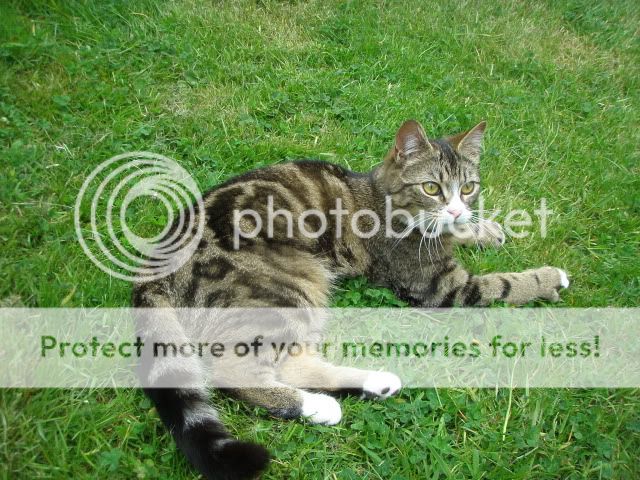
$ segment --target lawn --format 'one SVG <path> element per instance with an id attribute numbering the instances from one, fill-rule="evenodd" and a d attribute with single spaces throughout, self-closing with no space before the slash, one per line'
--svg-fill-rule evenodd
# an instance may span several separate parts
<path id="1" fill-rule="evenodd" d="M 2 305 L 40 307 L 116 307 L 130 305 L 130 283 L 108 277 L 85 257 L 73 231 L 73 204 L 83 181 L 97 164 L 117 154 L 135 150 L 153 151 L 176 159 L 204 189 L 251 168 L 295 158 L 321 158 L 364 172 L 381 160 L 402 120 L 418 118 L 432 136 L 456 133 L 486 118 L 489 126 L 482 166 L 484 192 L 492 207 L 531 209 L 543 196 L 554 211 L 547 238 L 536 235 L 510 241 L 501 251 L 461 251 L 461 257 L 472 271 L 516 270 L 547 264 L 567 269 L 573 282 L 560 305 L 638 307 L 640 295 L 640 31 L 640 9 L 636 1 L 480 2 L 208 2 L 192 0 L 171 2 L 9 1 L 0 3 L 0 260 Z M 454 478 L 640 478 L 640 392 L 636 390 L 410 390 L 381 404 L 345 400 L 343 421 L 336 428 L 281 421 L 222 397 L 214 397 L 226 423 L 237 436 L 267 444 L 276 458 L 265 478 L 393 479 Z M 194 478 L 147 399 L 135 390 L 5 390 L 0 393 L 0 471 L 3 478 Z M 339 306 L 383 306 L 397 303 L 388 294 L 357 279 L 344 282 L 335 301 Z M 154 228 L 163 221 L 141 209 L 135 216 L 141 229 Z"/>

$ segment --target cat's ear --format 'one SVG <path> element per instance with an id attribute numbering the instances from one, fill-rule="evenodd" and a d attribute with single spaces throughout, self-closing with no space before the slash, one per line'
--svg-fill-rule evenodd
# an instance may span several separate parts
<path id="1" fill-rule="evenodd" d="M 464 157 L 475 163 L 479 162 L 482 146 L 482 142 L 487 123 L 483 121 L 470 130 L 448 138 L 449 143 Z"/>
<path id="2" fill-rule="evenodd" d="M 422 126 L 416 120 L 407 120 L 401 126 L 396 135 L 395 145 L 388 154 L 386 158 L 395 160 L 405 158 L 412 154 L 425 150 L 429 150 L 432 148 L 429 142 Z"/>

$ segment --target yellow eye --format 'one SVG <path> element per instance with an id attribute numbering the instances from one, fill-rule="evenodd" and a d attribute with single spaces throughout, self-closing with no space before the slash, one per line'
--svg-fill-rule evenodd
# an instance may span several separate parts
<path id="1" fill-rule="evenodd" d="M 425 193 L 432 196 L 436 195 L 440 193 L 440 188 L 438 184 L 434 182 L 427 182 L 422 185 L 422 186 Z"/>
<path id="2" fill-rule="evenodd" d="M 468 182 L 462 186 L 460 190 L 463 195 L 468 195 L 472 193 L 474 191 L 475 187 L 475 183 L 473 182 Z"/>

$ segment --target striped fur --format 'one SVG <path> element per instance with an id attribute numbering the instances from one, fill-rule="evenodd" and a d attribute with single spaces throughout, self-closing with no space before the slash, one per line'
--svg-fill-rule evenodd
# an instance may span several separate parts
<path id="1" fill-rule="evenodd" d="M 550 266 L 517 273 L 470 274 L 453 259 L 453 246 L 461 241 L 446 233 L 425 243 L 422 233 L 395 219 L 394 230 L 408 233 L 400 240 L 386 237 L 383 229 L 371 238 L 360 238 L 351 228 L 351 215 L 361 209 L 372 209 L 385 222 L 385 197 L 390 195 L 394 207 L 406 209 L 414 214 L 421 210 L 439 212 L 449 189 L 470 181 L 479 182 L 479 152 L 484 124 L 457 136 L 439 140 L 428 140 L 417 122 L 405 122 L 384 162 L 364 175 L 327 162 L 307 161 L 278 164 L 237 176 L 204 195 L 204 215 L 207 227 L 195 255 L 181 268 L 162 280 L 137 283 L 132 298 L 135 307 L 165 307 L 169 309 L 192 307 L 327 307 L 334 283 L 339 277 L 365 275 L 374 283 L 394 289 L 398 296 L 419 307 L 482 306 L 497 300 L 519 305 L 538 298 L 556 302 L 563 280 L 561 271 Z M 192 464 L 208 479 L 255 477 L 268 463 L 268 453 L 261 447 L 231 439 L 207 401 L 206 385 L 231 386 L 235 375 L 255 375 L 257 388 L 229 389 L 229 393 L 247 402 L 267 408 L 273 414 L 287 419 L 305 415 L 305 400 L 310 394 L 300 389 L 315 381 L 327 391 L 356 383 L 364 386 L 375 383 L 369 372 L 332 366 L 310 355 L 291 363 L 291 359 L 253 358 L 217 369 L 214 378 L 193 359 L 148 362 L 140 372 L 151 386 L 146 392 L 156 404 L 159 414 Z M 288 237 L 285 219 L 275 223 L 271 239 L 265 229 L 255 238 L 241 239 L 239 250 L 233 248 L 233 210 L 253 209 L 265 218 L 269 195 L 273 197 L 275 208 L 290 211 L 296 219 L 306 210 L 317 209 L 325 213 L 329 226 L 320 238 Z M 186 323 L 167 312 L 166 317 L 141 318 L 139 329 L 144 338 L 188 339 L 197 333 L 200 339 L 209 335 L 224 341 L 228 332 L 250 338 L 256 327 L 249 319 L 216 318 Z M 295 321 L 277 314 L 262 320 L 261 331 L 268 330 L 275 338 L 304 339 L 321 338 L 322 320 Z M 499 225 L 486 223 L 472 226 L 474 239 L 482 244 L 499 246 L 502 240 Z M 337 239 L 336 217 L 328 212 L 334 207 L 338 197 L 347 213 L 342 222 L 342 235 Z M 424 181 L 436 181 L 444 188 L 441 199 L 426 196 L 422 190 Z M 177 378 L 193 384 L 193 388 L 161 388 Z M 470 205 L 477 199 L 479 189 L 463 200 Z M 358 224 L 364 232 L 371 226 L 365 217 Z M 308 230 L 317 231 L 317 222 L 308 218 Z M 390 387 L 381 386 L 378 393 L 386 395 Z"/>

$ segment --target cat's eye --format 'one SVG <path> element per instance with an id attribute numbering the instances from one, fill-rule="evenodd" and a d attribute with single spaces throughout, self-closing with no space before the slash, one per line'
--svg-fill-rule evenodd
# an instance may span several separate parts
<path id="1" fill-rule="evenodd" d="M 460 192 L 464 195 L 468 195 L 472 193 L 474 191 L 475 187 L 475 182 L 469 182 L 461 186 Z"/>
<path id="2" fill-rule="evenodd" d="M 440 193 L 440 187 L 437 183 L 433 182 L 427 182 L 421 185 L 425 193 L 432 196 L 436 195 Z"/>

